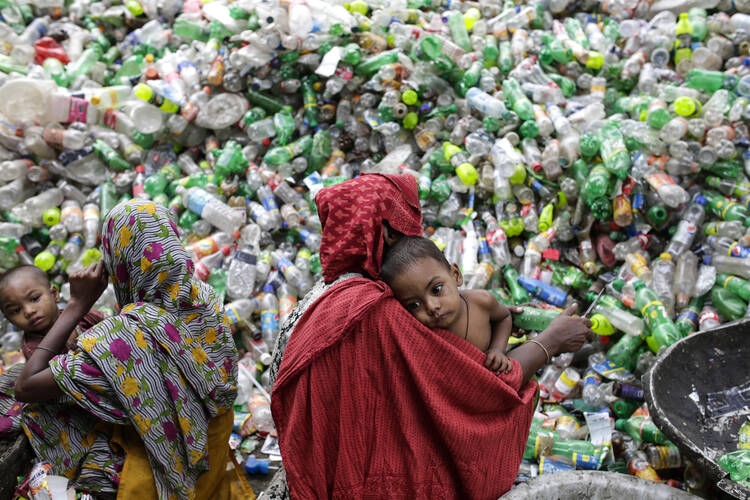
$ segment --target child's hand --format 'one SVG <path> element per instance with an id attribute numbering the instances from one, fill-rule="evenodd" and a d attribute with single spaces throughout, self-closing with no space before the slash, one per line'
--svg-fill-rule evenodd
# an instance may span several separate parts
<path id="1" fill-rule="evenodd" d="M 89 310 L 107 287 L 108 283 L 108 274 L 102 260 L 96 263 L 75 272 L 69 275 L 71 303 L 76 303 L 85 312 Z"/>
<path id="2" fill-rule="evenodd" d="M 485 367 L 492 371 L 508 373 L 512 368 L 512 364 L 509 358 L 502 351 L 496 350 L 488 350 L 486 358 Z"/>

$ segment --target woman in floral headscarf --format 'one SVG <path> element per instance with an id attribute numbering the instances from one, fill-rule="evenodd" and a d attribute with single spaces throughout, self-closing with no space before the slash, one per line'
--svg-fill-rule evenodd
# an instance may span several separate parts
<path id="1" fill-rule="evenodd" d="M 27 363 L 16 384 L 17 400 L 40 403 L 29 410 L 23 426 L 38 457 L 52 464 L 53 471 L 69 478 L 78 489 L 97 492 L 97 497 L 142 498 L 156 497 L 164 499 L 229 498 L 229 482 L 225 476 L 229 435 L 232 425 L 232 407 L 236 393 L 236 352 L 232 337 L 213 289 L 192 278 L 194 267 L 166 210 L 150 202 L 132 201 L 118 205 L 110 213 L 102 229 L 103 261 L 70 276 L 71 298 L 62 314 Z M 113 283 L 121 312 L 80 335 L 75 350 L 61 355 L 67 335 L 107 286 L 107 274 Z"/>

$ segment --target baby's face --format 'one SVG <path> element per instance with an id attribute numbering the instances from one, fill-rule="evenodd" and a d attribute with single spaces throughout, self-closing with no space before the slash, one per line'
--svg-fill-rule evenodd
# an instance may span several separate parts
<path id="1" fill-rule="evenodd" d="M 394 278 L 390 284 L 396 297 L 406 309 L 422 323 L 431 328 L 449 329 L 459 319 L 461 310 L 460 297 L 458 287 L 461 283 L 461 274 L 455 263 L 448 269 L 441 263 L 431 258 L 423 258 L 415 261 L 411 266 Z"/>
<path id="2" fill-rule="evenodd" d="M 46 333 L 56 320 L 58 313 L 57 305 L 58 293 L 56 288 L 30 276 L 21 275 L 4 286 L 0 291 L 0 304 L 7 319 L 18 328 L 26 332 L 37 333 Z"/>

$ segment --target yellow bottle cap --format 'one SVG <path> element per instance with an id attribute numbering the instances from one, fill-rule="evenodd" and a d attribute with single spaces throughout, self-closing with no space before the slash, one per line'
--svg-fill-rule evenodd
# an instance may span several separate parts
<path id="1" fill-rule="evenodd" d="M 468 186 L 476 184 L 478 178 L 478 174 L 475 167 L 469 163 L 463 163 L 456 168 L 456 173 L 459 178 L 464 184 Z"/>
<path id="2" fill-rule="evenodd" d="M 588 59 L 586 63 L 586 66 L 592 69 L 597 70 L 603 66 L 604 62 L 604 56 L 600 52 L 596 51 L 589 51 L 588 55 L 589 55 Z"/>
<path id="3" fill-rule="evenodd" d="M 675 113 L 681 116 L 685 117 L 692 116 L 696 111 L 696 100 L 692 98 L 685 96 L 681 96 L 674 101 L 674 109 Z"/>
<path id="4" fill-rule="evenodd" d="M 134 87 L 133 92 L 137 98 L 147 102 L 152 98 L 153 94 L 153 90 L 149 86 L 145 84 L 139 83 Z"/>
<path id="5" fill-rule="evenodd" d="M 407 89 L 409 90 L 404 91 L 401 97 L 404 103 L 410 106 L 416 104 L 418 99 L 418 93 L 412 89 Z"/>
<path id="6" fill-rule="evenodd" d="M 595 314 L 591 316 L 590 320 L 592 324 L 591 330 L 595 332 L 596 334 L 604 336 L 608 336 L 613 334 L 615 330 L 607 318 L 601 314 Z"/>
<path id="7" fill-rule="evenodd" d="M 469 9 L 464 14 L 464 21 L 467 31 L 471 31 L 476 21 L 481 18 L 481 12 L 476 8 L 473 7 Z"/>
<path id="8" fill-rule="evenodd" d="M 509 182 L 512 184 L 521 184 L 525 181 L 527 174 L 526 170 L 521 164 L 517 164 L 514 172 L 509 178 Z"/>

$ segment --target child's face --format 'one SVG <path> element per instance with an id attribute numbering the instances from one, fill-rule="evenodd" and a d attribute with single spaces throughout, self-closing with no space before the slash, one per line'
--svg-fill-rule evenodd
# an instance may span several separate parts
<path id="1" fill-rule="evenodd" d="M 461 300 L 458 289 L 462 282 L 462 276 L 458 267 L 455 263 L 448 269 L 441 263 L 431 258 L 422 258 L 417 260 L 408 268 L 397 276 L 390 284 L 395 296 L 409 312 L 425 325 L 431 328 L 449 329 L 459 319 L 461 311 Z"/>
<path id="2" fill-rule="evenodd" d="M 22 274 L 17 278 L 6 284 L 0 291 L 0 304 L 7 319 L 18 328 L 26 332 L 35 333 L 46 333 L 56 320 L 58 315 L 57 303 L 58 297 L 58 292 L 56 288 L 30 276 Z"/>

